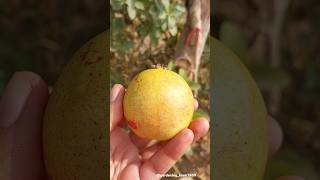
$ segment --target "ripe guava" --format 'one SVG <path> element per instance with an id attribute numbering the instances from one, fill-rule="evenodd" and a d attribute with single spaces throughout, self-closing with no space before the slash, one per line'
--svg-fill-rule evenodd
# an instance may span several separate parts
<path id="1" fill-rule="evenodd" d="M 194 108 L 193 106 L 194 102 L 192 91 L 186 81 L 179 75 L 172 71 L 161 68 L 154 69 L 150 69 L 143 71 L 134 77 L 130 83 L 125 94 L 123 103 L 124 111 L 124 115 L 130 127 L 134 133 L 143 138 L 147 139 L 168 140 L 174 136 L 183 129 L 189 126 L 192 119 Z"/>

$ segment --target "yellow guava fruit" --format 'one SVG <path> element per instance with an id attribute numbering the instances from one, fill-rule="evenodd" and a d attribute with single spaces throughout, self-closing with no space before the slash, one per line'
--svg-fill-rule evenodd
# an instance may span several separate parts
<path id="1" fill-rule="evenodd" d="M 74 55 L 70 62 L 65 68 L 54 87 L 46 109 L 43 125 L 43 146 L 45 166 L 50 180 L 99 180 L 108 179 L 107 173 L 109 161 L 108 146 L 109 138 L 106 133 L 109 131 L 108 124 L 108 94 L 109 88 L 107 75 L 108 69 L 106 56 L 107 56 L 109 37 L 108 33 L 104 32 L 88 42 Z"/>
<path id="2" fill-rule="evenodd" d="M 161 68 L 154 69 L 150 69 L 143 71 L 134 77 L 130 83 L 125 94 L 123 102 L 124 114 L 129 126 L 135 134 L 136 134 L 140 137 L 147 139 L 168 140 L 174 136 L 183 129 L 189 126 L 192 119 L 194 108 L 193 106 L 194 102 L 192 91 L 186 81 L 179 75 L 172 71 Z"/>
<path id="3" fill-rule="evenodd" d="M 212 139 L 211 150 L 211 162 L 213 169 L 213 173 L 211 176 L 213 180 L 262 180 L 265 168 L 267 157 L 267 114 L 263 99 L 255 82 L 245 67 L 234 53 L 227 49 L 216 39 L 210 37 L 210 59 L 212 64 L 211 77 L 211 109 L 213 120 L 211 127 L 211 135 Z"/>

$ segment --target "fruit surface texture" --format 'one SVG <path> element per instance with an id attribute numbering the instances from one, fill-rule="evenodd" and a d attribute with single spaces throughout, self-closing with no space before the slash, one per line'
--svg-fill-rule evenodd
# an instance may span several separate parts
<path id="1" fill-rule="evenodd" d="M 214 180 L 262 180 L 266 163 L 267 155 L 267 115 L 263 99 L 255 82 L 245 67 L 234 53 L 225 47 L 216 39 L 210 37 L 210 51 L 212 67 L 211 76 L 211 88 L 212 93 L 211 106 L 213 121 L 211 128 L 212 146 L 211 146 L 213 173 L 211 176 Z"/>
<path id="2" fill-rule="evenodd" d="M 81 48 L 77 51 L 67 66 L 66 66 L 54 87 L 46 109 L 43 125 L 43 139 L 44 159 L 47 172 L 50 180 L 98 180 L 107 179 L 108 159 L 109 155 L 107 152 L 109 137 L 107 137 L 108 125 L 107 92 L 108 94 L 107 65 L 107 44 L 109 36 L 105 31 L 88 42 Z"/>
<path id="3" fill-rule="evenodd" d="M 183 129 L 188 127 L 192 119 L 194 108 L 193 106 L 194 102 L 192 91 L 186 81 L 180 76 L 174 72 L 163 68 L 157 68 L 153 69 L 150 69 L 143 71 L 134 77 L 130 83 L 125 94 L 123 104 L 125 117 L 131 130 L 140 137 L 147 139 L 168 140 L 174 136 Z"/>

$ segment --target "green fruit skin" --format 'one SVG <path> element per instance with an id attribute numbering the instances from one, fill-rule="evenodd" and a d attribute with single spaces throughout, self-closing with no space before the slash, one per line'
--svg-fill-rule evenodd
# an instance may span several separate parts
<path id="1" fill-rule="evenodd" d="M 262 180 L 265 168 L 267 157 L 267 114 L 263 99 L 254 80 L 240 61 L 231 51 L 227 49 L 219 42 L 215 38 L 210 38 L 210 48 L 212 68 L 211 81 L 212 93 L 211 106 L 213 118 L 213 123 L 211 127 L 212 143 L 211 151 L 213 156 L 211 162 L 213 169 L 213 174 L 210 176 L 215 180 Z"/>
<path id="2" fill-rule="evenodd" d="M 81 48 L 75 54 L 68 65 L 66 66 L 56 84 L 50 97 L 46 110 L 43 125 L 43 145 L 45 166 L 50 180 L 98 180 L 107 179 L 107 174 L 109 154 L 107 153 L 109 137 L 107 137 L 108 125 L 107 120 L 108 116 L 107 97 L 108 90 L 107 69 L 107 44 L 109 36 L 106 31 L 88 42 Z"/>

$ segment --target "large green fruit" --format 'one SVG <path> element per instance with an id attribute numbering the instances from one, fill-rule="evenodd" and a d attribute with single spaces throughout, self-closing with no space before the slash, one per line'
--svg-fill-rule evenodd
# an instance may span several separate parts
<path id="1" fill-rule="evenodd" d="M 123 108 L 124 106 L 124 115 L 131 129 L 139 136 L 147 139 L 168 140 L 174 136 L 183 129 L 188 127 L 192 119 L 194 109 L 193 105 L 194 101 L 191 89 L 185 80 L 179 75 L 172 71 L 161 68 L 157 68 L 155 69 L 150 69 L 143 71 L 134 77 L 130 83 L 124 97 Z"/>
<path id="2" fill-rule="evenodd" d="M 211 163 L 213 167 L 213 172 L 212 176 L 214 180 L 262 180 L 267 157 L 267 116 L 265 106 L 261 95 L 257 86 L 245 67 L 235 55 L 214 38 L 210 38 L 211 60 L 212 66 L 211 83 L 212 93 L 211 106 L 213 118 L 213 123 L 211 128 L 213 145 L 211 149 L 212 155 L 212 159 Z"/>
<path id="3" fill-rule="evenodd" d="M 109 42 L 109 36 L 106 32 L 99 35 L 84 45 L 74 56 L 66 67 L 55 85 L 46 110 L 43 125 L 43 144 L 45 165 L 50 180 L 102 180 L 108 178 L 107 172 L 109 159 L 108 148 L 109 137 L 107 136 L 108 126 L 108 102 L 107 97 L 108 91 L 107 68 L 107 42 Z"/>

